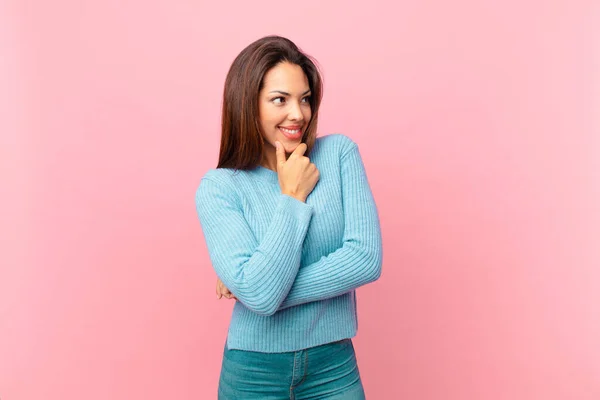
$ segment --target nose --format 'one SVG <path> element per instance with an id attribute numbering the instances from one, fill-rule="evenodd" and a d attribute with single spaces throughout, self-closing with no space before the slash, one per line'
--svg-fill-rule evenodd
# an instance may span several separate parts
<path id="1" fill-rule="evenodd" d="M 292 102 L 290 106 L 288 118 L 292 121 L 300 121 L 303 119 L 303 115 L 300 106 L 300 104 L 293 102 Z"/>

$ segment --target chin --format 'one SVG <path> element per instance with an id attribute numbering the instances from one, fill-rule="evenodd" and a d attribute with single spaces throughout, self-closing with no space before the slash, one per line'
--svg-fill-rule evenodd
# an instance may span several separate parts
<path id="1" fill-rule="evenodd" d="M 300 140 L 296 142 L 288 142 L 284 144 L 284 148 L 286 152 L 291 153 L 296 149 L 298 145 L 302 143 L 302 141 Z"/>

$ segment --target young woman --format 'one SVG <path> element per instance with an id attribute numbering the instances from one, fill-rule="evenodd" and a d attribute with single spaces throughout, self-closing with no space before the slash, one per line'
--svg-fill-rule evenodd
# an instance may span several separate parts
<path id="1" fill-rule="evenodd" d="M 235 300 L 223 356 L 218 391 L 218 399 L 337 399 L 352 400 L 365 398 L 352 341 L 358 330 L 355 289 L 378 279 L 382 269 L 382 243 L 378 213 L 357 144 L 341 133 L 317 137 L 318 111 L 322 96 L 322 80 L 315 63 L 290 40 L 277 36 L 268 36 L 253 42 L 236 57 L 226 78 L 223 101 L 221 146 L 217 168 L 204 173 L 196 193 L 196 208 L 213 267 L 218 277 L 217 294 Z"/>

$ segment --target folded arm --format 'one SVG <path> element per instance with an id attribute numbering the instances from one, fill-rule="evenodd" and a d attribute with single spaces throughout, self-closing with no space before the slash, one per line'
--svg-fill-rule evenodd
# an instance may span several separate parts
<path id="1" fill-rule="evenodd" d="M 352 141 L 350 146 L 341 157 L 341 176 L 345 227 L 342 247 L 313 263 L 302 267 L 298 272 L 288 295 L 280 305 L 278 310 L 305 303 L 339 296 L 378 279 L 381 275 L 382 263 L 382 242 L 379 218 L 375 202 L 367 178 L 363 162 L 356 144 Z"/>
<path id="2" fill-rule="evenodd" d="M 289 291 L 298 272 L 303 244 L 312 215 L 313 207 L 285 194 L 280 195 L 269 226 L 262 240 L 258 242 L 243 215 L 241 207 L 234 191 L 222 182 L 204 177 L 196 193 L 196 207 L 212 264 L 218 276 L 235 297 L 251 310 L 262 315 L 271 315 L 275 313 Z"/>

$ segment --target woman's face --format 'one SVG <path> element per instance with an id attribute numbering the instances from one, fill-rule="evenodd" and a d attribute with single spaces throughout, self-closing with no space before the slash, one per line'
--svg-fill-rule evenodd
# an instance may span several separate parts
<path id="1" fill-rule="evenodd" d="M 310 96 L 311 92 L 307 78 L 300 66 L 286 62 L 282 62 L 271 69 L 264 75 L 263 88 L 259 94 L 259 115 L 261 131 L 266 143 L 265 151 L 270 153 L 269 158 L 275 157 L 275 141 L 280 141 L 287 153 L 292 153 L 301 142 L 311 117 Z"/>

